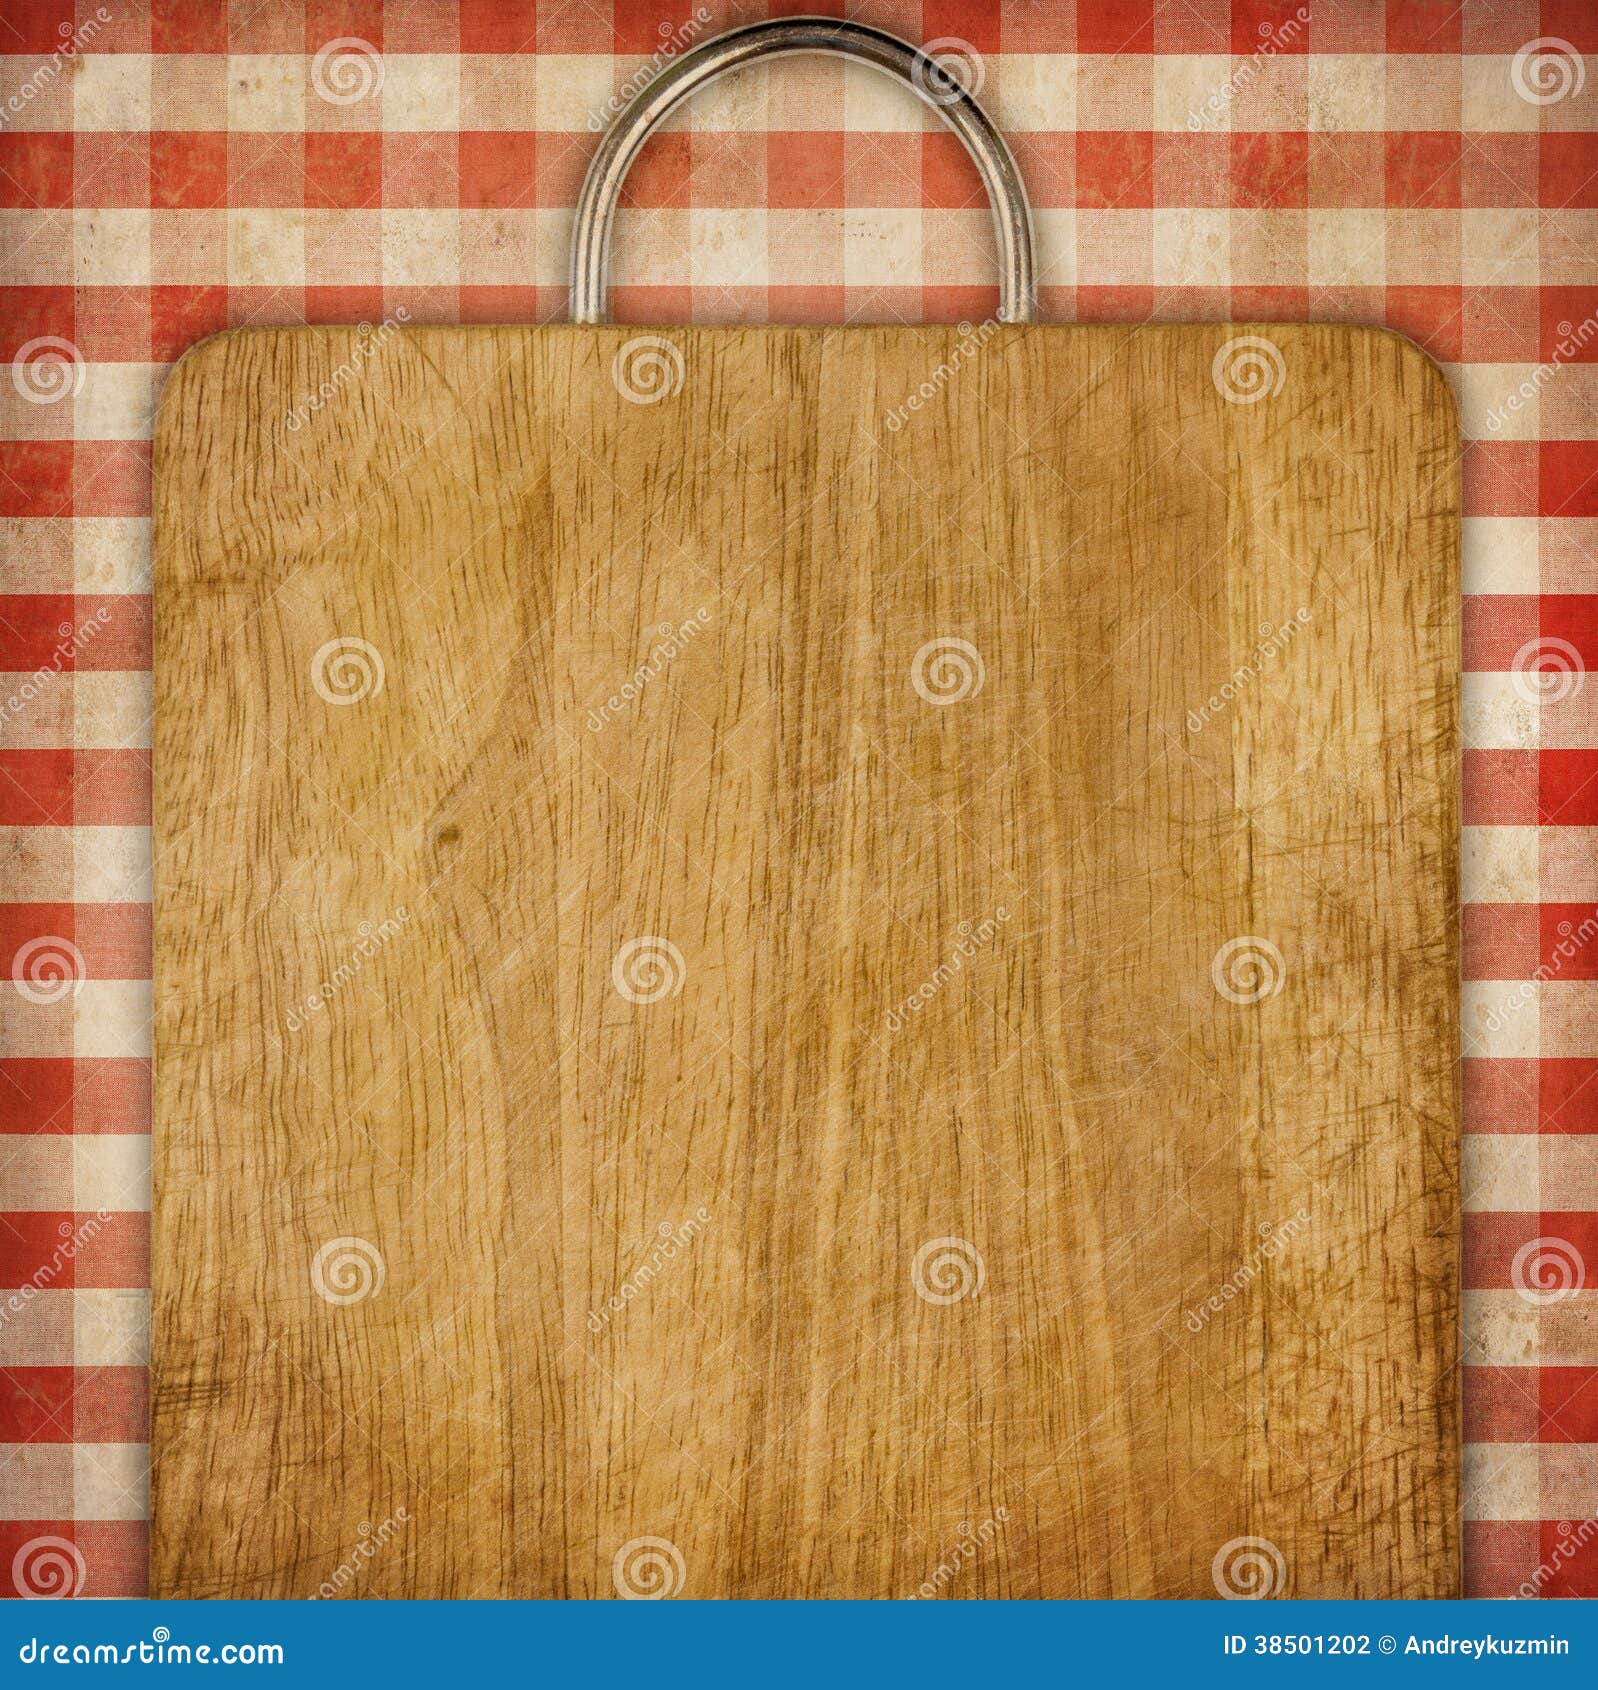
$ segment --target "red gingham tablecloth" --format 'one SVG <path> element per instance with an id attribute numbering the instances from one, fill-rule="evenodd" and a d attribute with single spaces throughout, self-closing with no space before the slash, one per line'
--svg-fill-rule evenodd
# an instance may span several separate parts
<path id="1" fill-rule="evenodd" d="M 146 1581 L 150 999 L 149 436 L 153 396 L 181 350 L 215 329 L 246 323 L 518 321 L 561 318 L 571 208 L 598 129 L 650 62 L 766 9 L 711 0 L 0 0 L 0 583 L 0 1153 L 0 1586 L 24 1594 L 138 1594 Z M 1598 1595 L 1598 1588 L 1598 835 L 1598 501 L 1598 4 L 1584 0 L 878 0 L 834 9 L 958 53 L 1018 156 L 1035 205 L 1046 320 L 1336 319 L 1395 326 L 1422 343 L 1454 380 L 1465 422 L 1465 1258 L 1467 1583 L 1472 1594 Z M 614 315 L 636 321 L 979 319 L 995 307 L 989 213 L 959 144 L 903 90 L 865 70 L 803 58 L 718 85 L 648 149 L 630 182 L 615 253 Z"/>

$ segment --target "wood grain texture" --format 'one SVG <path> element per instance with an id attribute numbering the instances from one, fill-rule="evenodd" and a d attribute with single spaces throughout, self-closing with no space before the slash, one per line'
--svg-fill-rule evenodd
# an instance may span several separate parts
<path id="1" fill-rule="evenodd" d="M 996 329 L 897 328 L 667 330 L 665 398 L 631 403 L 612 367 L 646 378 L 630 328 L 237 331 L 203 344 L 173 374 L 158 421 L 156 526 L 156 1089 L 153 1585 L 159 1595 L 616 1596 L 630 1583 L 695 1596 L 1210 1596 L 1253 1537 L 1268 1584 L 1299 1597 L 1459 1594 L 1457 827 L 1459 515 L 1456 416 L 1442 377 L 1408 342 L 1370 329 L 1274 326 Z M 1270 337 L 1281 390 L 1233 404 L 1212 372 L 1218 350 L 1244 333 Z"/>

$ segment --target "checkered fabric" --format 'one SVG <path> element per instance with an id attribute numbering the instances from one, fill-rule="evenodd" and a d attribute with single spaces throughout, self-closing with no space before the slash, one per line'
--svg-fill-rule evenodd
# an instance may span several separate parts
<path id="1" fill-rule="evenodd" d="M 501 321 L 561 318 L 571 209 L 597 132 L 650 63 L 765 8 L 683 0 L 0 0 L 0 473 L 0 962 L 0 1561 L 0 1585 L 23 1594 L 139 1594 L 145 1581 L 150 1006 L 149 449 L 152 400 L 174 358 L 203 335 L 239 323 Z M 1598 543 L 1598 5 L 1576 0 L 872 0 L 849 14 L 958 53 L 1019 158 L 1036 210 L 1046 320 L 1346 320 L 1397 327 L 1443 363 L 1462 401 L 1465 437 L 1465 1184 L 1467 1582 L 1472 1594 L 1598 1595 L 1598 942 Z M 643 155 L 618 223 L 612 308 L 624 320 L 959 320 L 994 308 L 992 231 L 975 174 L 958 145 L 902 88 L 837 62 L 809 58 L 747 73 L 708 92 Z"/>

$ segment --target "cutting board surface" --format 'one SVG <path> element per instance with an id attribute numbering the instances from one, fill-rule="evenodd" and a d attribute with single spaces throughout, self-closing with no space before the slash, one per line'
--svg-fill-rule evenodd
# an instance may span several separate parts
<path id="1" fill-rule="evenodd" d="M 1226 1584 L 1307 1597 L 1458 1594 L 1457 423 L 1443 378 L 1408 342 L 1346 326 L 585 330 L 563 327 L 230 332 L 182 360 L 160 410 L 156 471 L 156 1091 L 153 1586 L 173 1596 L 1209 1596 Z"/>

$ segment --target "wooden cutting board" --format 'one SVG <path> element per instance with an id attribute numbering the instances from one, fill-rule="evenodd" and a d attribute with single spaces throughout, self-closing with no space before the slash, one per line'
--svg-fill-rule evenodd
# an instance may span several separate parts
<path id="1" fill-rule="evenodd" d="M 1443 1596 L 1459 1594 L 1457 939 L 1459 499 L 1455 408 L 1438 370 L 1401 338 L 1354 327 L 639 329 L 558 327 L 229 332 L 183 359 L 161 406 L 156 459 L 156 1087 L 153 1582 L 159 1596 L 971 1596 Z"/>

